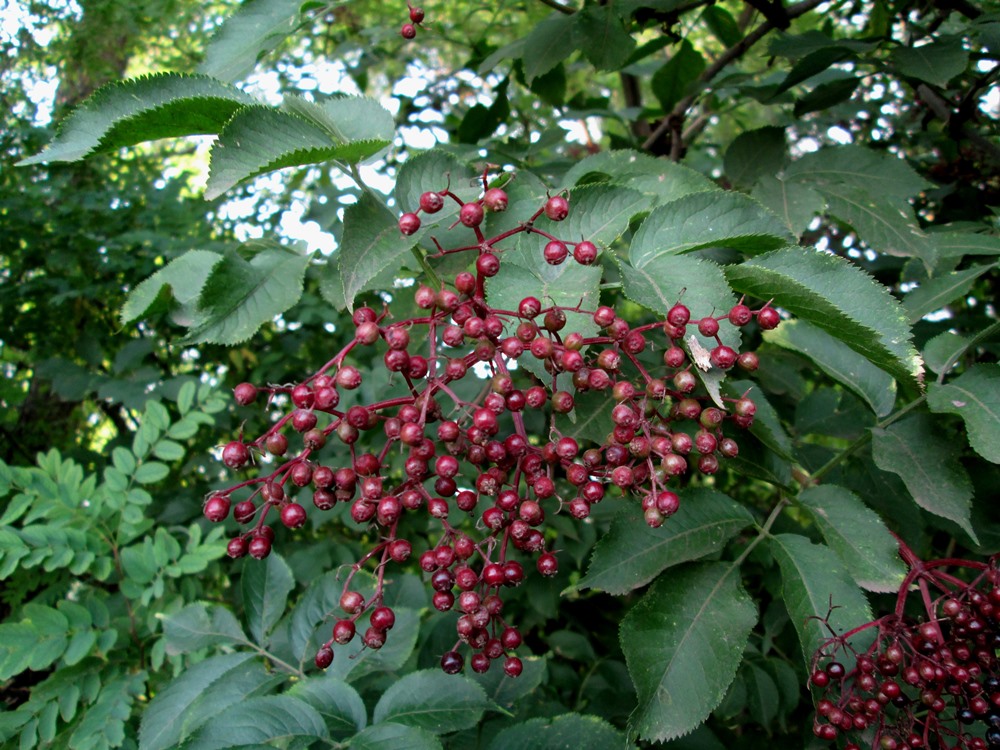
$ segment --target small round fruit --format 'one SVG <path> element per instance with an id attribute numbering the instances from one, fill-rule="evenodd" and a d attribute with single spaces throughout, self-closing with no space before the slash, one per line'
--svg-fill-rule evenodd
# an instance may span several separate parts
<path id="1" fill-rule="evenodd" d="M 512 656 L 506 659 L 504 663 L 504 672 L 510 677 L 517 677 L 523 672 L 523 664 L 520 658 Z"/>
<path id="2" fill-rule="evenodd" d="M 540 574 L 547 577 L 551 577 L 556 575 L 558 571 L 558 560 L 554 554 L 547 552 L 539 556 L 536 563 L 536 566 Z"/>
<path id="3" fill-rule="evenodd" d="M 546 244 L 543 251 L 543 255 L 546 262 L 551 265 L 558 265 L 564 262 L 568 255 L 568 249 L 565 244 L 557 240 L 552 240 Z"/>
<path id="4" fill-rule="evenodd" d="M 670 324 L 674 326 L 686 326 L 686 325 L 690 319 L 690 310 L 684 305 L 680 303 L 676 303 L 670 310 L 667 315 L 667 319 Z"/>
<path id="5" fill-rule="evenodd" d="M 203 511 L 204 515 L 209 521 L 217 523 L 226 519 L 229 513 L 230 507 L 230 501 L 228 497 L 224 495 L 212 495 L 205 504 Z"/>
<path id="6" fill-rule="evenodd" d="M 413 24 L 407 23 L 402 26 L 400 33 L 403 38 L 409 40 L 415 38 L 416 34 L 416 29 Z"/>
<path id="7" fill-rule="evenodd" d="M 508 196 L 506 192 L 499 188 L 492 188 L 486 191 L 483 200 L 483 204 L 485 208 L 493 212 L 502 212 L 506 210 L 508 206 Z"/>
<path id="8" fill-rule="evenodd" d="M 700 334 L 707 337 L 713 337 L 719 332 L 719 325 L 717 320 L 712 317 L 706 317 L 698 321 L 698 329 Z"/>
<path id="9" fill-rule="evenodd" d="M 573 253 L 574 258 L 580 265 L 591 265 L 596 261 L 598 254 L 598 249 L 594 243 L 587 241 L 581 241 L 575 247 Z"/>
<path id="10" fill-rule="evenodd" d="M 283 524 L 288 528 L 294 529 L 303 526 L 308 518 L 304 507 L 296 503 L 290 503 L 282 508 L 280 516 Z"/>
<path id="11" fill-rule="evenodd" d="M 777 327 L 780 322 L 780 314 L 773 308 L 769 307 L 765 307 L 757 312 L 757 321 L 760 328 L 767 330 L 771 330 Z"/>
<path id="12" fill-rule="evenodd" d="M 753 314 L 749 307 L 741 303 L 736 305 L 729 311 L 728 316 L 729 321 L 735 326 L 743 326 L 751 321 Z"/>
<path id="13" fill-rule="evenodd" d="M 484 216 L 483 206 L 478 203 L 466 203 L 461 207 L 459 217 L 460 222 L 465 226 L 470 228 L 477 227 L 482 223 Z"/>
<path id="14" fill-rule="evenodd" d="M 254 385 L 248 382 L 238 384 L 234 390 L 234 398 L 239 405 L 246 406 L 252 404 L 255 400 L 257 396 L 258 390 Z"/>
<path id="15" fill-rule="evenodd" d="M 484 252 L 476 259 L 476 269 L 483 277 L 490 277 L 494 276 L 499 272 L 500 266 L 500 262 L 497 256 L 489 252 Z"/>
<path id="16" fill-rule="evenodd" d="M 248 551 L 251 556 L 258 560 L 266 558 L 270 554 L 272 546 L 271 540 L 266 535 L 258 534 L 253 537 L 249 544 Z"/>
<path id="17" fill-rule="evenodd" d="M 232 441 L 225 446 L 222 453 L 223 463 L 231 469 L 241 469 L 250 459 L 250 452 L 248 447 L 240 441 Z"/>
<path id="18" fill-rule="evenodd" d="M 433 192 L 424 192 L 420 197 L 419 201 L 420 209 L 429 214 L 434 214 L 441 210 L 444 205 L 444 198 L 439 193 Z"/>
<path id="19" fill-rule="evenodd" d="M 403 234 L 408 236 L 413 234 L 418 231 L 421 225 L 421 222 L 418 216 L 414 213 L 404 213 L 400 218 L 398 222 L 400 230 Z"/>
<path id="20" fill-rule="evenodd" d="M 569 210 L 569 204 L 566 198 L 562 196 L 554 196 L 549 198 L 544 207 L 544 212 L 547 217 L 553 221 L 562 221 L 567 217 Z"/>
<path id="21" fill-rule="evenodd" d="M 463 657 L 458 652 L 450 651 L 444 654 L 441 659 L 441 666 L 443 671 L 447 674 L 453 675 L 462 671 L 464 664 Z"/>
<path id="22" fill-rule="evenodd" d="M 410 7 L 409 12 L 409 16 L 412 22 L 416 24 L 421 23 L 424 19 L 425 15 L 423 9 L 419 7 Z"/>
<path id="23" fill-rule="evenodd" d="M 334 657 L 334 652 L 329 646 L 323 645 L 318 651 L 315 657 L 315 664 L 320 669 L 326 669 L 333 663 Z"/>
<path id="24" fill-rule="evenodd" d="M 248 550 L 248 546 L 246 540 L 241 536 L 230 540 L 227 545 L 227 552 L 228 556 L 234 559 L 240 558 L 246 555 Z"/>

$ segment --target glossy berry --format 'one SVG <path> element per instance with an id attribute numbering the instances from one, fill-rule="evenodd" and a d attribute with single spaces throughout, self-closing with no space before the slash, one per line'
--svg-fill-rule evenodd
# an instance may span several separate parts
<path id="1" fill-rule="evenodd" d="M 421 221 L 417 215 L 413 213 L 405 213 L 400 218 L 398 223 L 401 233 L 408 236 L 413 234 L 418 231 L 421 225 Z"/>
<path id="2" fill-rule="evenodd" d="M 248 551 L 248 545 L 246 541 L 243 537 L 235 537 L 228 542 L 227 547 L 227 555 L 235 560 L 246 555 Z"/>
<path id="3" fill-rule="evenodd" d="M 412 22 L 416 24 L 421 23 L 424 19 L 425 15 L 423 9 L 419 7 L 409 7 L 409 16 Z"/>
<path id="4" fill-rule="evenodd" d="M 506 659 L 504 663 L 504 672 L 510 677 L 519 677 L 523 670 L 523 664 L 520 658 L 512 656 Z"/>
<path id="5" fill-rule="evenodd" d="M 478 203 L 466 203 L 461 207 L 459 215 L 459 220 L 464 226 L 472 228 L 477 227 L 482 223 L 484 216 L 483 206 Z"/>
<path id="6" fill-rule="evenodd" d="M 320 669 L 326 669 L 333 663 L 334 657 L 334 651 L 328 646 L 324 646 L 319 649 L 315 657 L 315 664 Z"/>
<path id="7" fill-rule="evenodd" d="M 410 40 L 416 37 L 416 29 L 413 24 L 407 23 L 402 26 L 400 32 L 401 36 L 405 39 Z"/>
<path id="8" fill-rule="evenodd" d="M 223 495 L 212 495 L 205 504 L 204 511 L 204 515 L 209 521 L 218 522 L 225 520 L 228 516 L 230 508 L 230 501 L 228 497 Z"/>
<path id="9" fill-rule="evenodd" d="M 464 664 L 464 659 L 458 652 L 450 651 L 444 654 L 441 659 L 441 669 L 447 674 L 457 674 L 462 671 Z"/>
<path id="10" fill-rule="evenodd" d="M 283 524 L 287 527 L 293 529 L 298 528 L 304 525 L 307 519 L 307 515 L 305 509 L 300 505 L 296 503 L 290 503 L 282 508 L 280 516 Z"/>
<path id="11" fill-rule="evenodd" d="M 565 244 L 557 240 L 552 240 L 545 245 L 543 252 L 543 256 L 546 262 L 550 265 L 558 265 L 564 262 L 568 255 L 568 249 Z"/>
<path id="12" fill-rule="evenodd" d="M 770 307 L 763 307 L 757 314 L 757 321 L 759 326 L 765 330 L 771 330 L 777 327 L 780 322 L 780 316 L 777 311 Z"/>
<path id="13" fill-rule="evenodd" d="M 249 554 L 256 559 L 264 559 L 270 554 L 272 547 L 272 542 L 266 535 L 255 535 L 250 541 L 248 549 Z"/>
<path id="14" fill-rule="evenodd" d="M 246 406 L 251 404 L 256 400 L 258 389 L 251 383 L 245 382 L 238 384 L 234 390 L 234 399 L 239 405 Z"/>
<path id="15" fill-rule="evenodd" d="M 670 324 L 674 326 L 685 326 L 690 319 L 690 310 L 684 305 L 680 303 L 676 303 L 669 311 L 667 315 L 667 319 Z"/>
<path id="16" fill-rule="evenodd" d="M 232 469 L 241 469 L 250 459 L 250 452 L 248 447 L 240 441 L 232 441 L 225 446 L 222 453 L 222 459 L 224 464 Z"/>
<path id="17" fill-rule="evenodd" d="M 493 277 L 499 272 L 500 266 L 500 261 L 494 253 L 484 252 L 476 259 L 476 269 L 483 277 Z"/>
<path id="18" fill-rule="evenodd" d="M 444 197 L 438 193 L 432 192 L 424 192 L 420 197 L 419 201 L 420 209 L 429 214 L 433 214 L 438 212 L 444 207 Z"/>
<path id="19" fill-rule="evenodd" d="M 581 241 L 575 247 L 573 253 L 574 258 L 580 265 L 591 265 L 596 261 L 598 254 L 598 248 L 592 242 L 586 241 Z"/>
<path id="20" fill-rule="evenodd" d="M 554 196 L 549 198 L 544 207 L 544 212 L 547 217 L 553 221 L 562 221 L 568 216 L 569 208 L 569 204 L 566 198 L 562 196 Z"/>
<path id="21" fill-rule="evenodd" d="M 484 193 L 483 204 L 486 209 L 495 212 L 501 212 L 506 211 L 508 204 L 508 197 L 506 192 L 499 188 L 491 188 Z"/>
<path id="22" fill-rule="evenodd" d="M 719 325 L 717 319 L 710 317 L 705 317 L 698 321 L 698 330 L 700 334 L 706 337 L 713 337 L 719 332 Z"/>
<path id="23" fill-rule="evenodd" d="M 728 316 L 729 321 L 735 326 L 743 326 L 751 321 L 753 314 L 749 307 L 741 303 L 736 305 L 729 311 Z"/>

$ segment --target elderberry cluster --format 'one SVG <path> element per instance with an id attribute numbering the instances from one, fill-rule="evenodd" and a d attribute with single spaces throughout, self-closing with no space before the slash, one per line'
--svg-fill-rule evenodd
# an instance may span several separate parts
<path id="1" fill-rule="evenodd" d="M 1000 750 L 1000 577 L 995 558 L 987 564 L 964 560 L 921 561 L 901 542 L 901 554 L 911 568 L 899 590 L 894 613 L 827 640 L 815 655 L 810 683 L 820 691 L 813 731 L 821 739 L 834 740 L 839 736 L 857 738 L 844 746 L 848 750 L 860 750 L 861 744 L 874 750 L 946 749 L 963 750 Z M 921 596 L 920 617 L 907 614 L 905 604 L 911 590 Z M 970 583 L 942 570 L 946 567 L 971 569 L 976 575 Z M 865 649 L 858 651 L 851 644 L 862 634 L 874 632 L 874 641 Z"/>
<path id="2" fill-rule="evenodd" d="M 449 288 L 418 287 L 413 298 L 421 314 L 401 321 L 366 306 L 353 311 L 354 337 L 324 365 L 297 385 L 238 385 L 233 395 L 242 407 L 283 394 L 291 407 L 257 439 L 230 441 L 221 456 L 228 468 L 241 470 L 266 453 L 276 459 L 273 470 L 209 495 L 203 512 L 216 523 L 231 515 L 248 528 L 229 542 L 229 556 L 265 558 L 275 537 L 267 517 L 275 512 L 286 527 L 299 528 L 308 520 L 304 497 L 320 512 L 349 503 L 352 522 L 375 531 L 375 542 L 346 576 L 332 635 L 315 656 L 321 669 L 332 664 L 334 644 L 347 645 L 358 636 L 364 648 L 381 648 L 396 620 L 393 610 L 384 604 L 385 570 L 410 558 L 415 548 L 400 522 L 409 514 L 428 516 L 441 528 L 437 543 L 419 551 L 418 560 L 433 589 L 433 606 L 441 612 L 458 609 L 455 644 L 440 660 L 445 673 L 464 669 L 463 646 L 471 649 L 470 668 L 485 673 L 499 659 L 507 676 L 521 674 L 521 633 L 503 618 L 503 592 L 522 583 L 529 561 L 543 577 L 558 573 L 554 532 L 543 525 L 547 516 L 562 510 L 581 520 L 609 494 L 634 504 L 654 528 L 679 509 L 680 498 L 670 487 L 693 466 L 703 475 L 717 472 L 720 460 L 738 455 L 738 443 L 723 429 L 750 427 L 757 407 L 749 397 L 713 400 L 697 374 L 703 370 L 758 367 L 755 353 L 738 354 L 719 340 L 720 324 L 774 328 L 781 318 L 768 304 L 754 311 L 741 302 L 725 313 L 693 319 L 686 305 L 675 303 L 664 320 L 633 327 L 606 305 L 592 310 L 549 304 L 527 295 L 513 311 L 492 306 L 485 296 L 485 280 L 499 273 L 504 242 L 519 233 L 542 236 L 540 252 L 548 264 L 561 264 L 571 255 L 577 263 L 591 265 L 600 253 L 593 241 L 564 241 L 533 225 L 541 215 L 560 222 L 571 210 L 566 196 L 554 195 L 515 228 L 487 238 L 481 228 L 486 212 L 506 211 L 509 199 L 502 189 L 489 187 L 484 172 L 482 198 L 465 203 L 448 189 L 422 194 L 417 211 L 401 215 L 399 229 L 410 236 L 421 227 L 418 213 L 435 214 L 451 199 L 460 204 L 458 224 L 475 232 L 475 243 L 445 249 L 436 241 L 438 254 L 475 253 L 474 271 L 458 272 Z M 405 389 L 405 395 L 341 408 L 342 395 L 360 388 L 364 375 L 349 359 L 367 347 L 378 347 L 386 369 Z M 572 412 L 580 393 L 606 394 L 611 426 L 604 439 L 587 444 L 561 432 L 558 416 Z M 351 583 L 356 574 L 370 564 L 376 572 L 375 592 L 367 601 Z M 590 317 L 598 330 L 594 336 L 566 330 L 568 315 Z M 544 414 L 548 425 L 544 434 L 529 433 L 524 416 L 528 410 Z M 455 384 L 470 378 L 483 383 L 476 397 L 462 398 Z M 691 327 L 717 343 L 708 353 L 688 331 Z M 369 433 L 376 448 L 363 452 L 358 446 L 362 433 Z M 328 442 L 337 447 L 322 458 Z"/>
<path id="3" fill-rule="evenodd" d="M 416 37 L 417 29 L 424 19 L 425 15 L 423 9 L 419 7 L 414 7 L 408 3 L 408 7 L 410 22 L 406 23 L 401 27 L 400 34 L 404 39 L 411 40 Z"/>

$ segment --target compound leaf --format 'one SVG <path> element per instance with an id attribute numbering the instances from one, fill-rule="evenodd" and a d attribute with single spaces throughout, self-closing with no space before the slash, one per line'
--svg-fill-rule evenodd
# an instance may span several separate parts
<path id="1" fill-rule="evenodd" d="M 948 412 L 959 415 L 965 422 L 970 444 L 977 453 L 991 462 L 1000 464 L 1000 367 L 994 364 L 977 364 L 957 378 L 944 385 L 932 384 L 928 394 L 928 403 L 931 409 L 938 413 Z"/>
<path id="2" fill-rule="evenodd" d="M 397 680 L 383 694 L 374 708 L 373 723 L 390 722 L 417 727 L 437 734 L 441 734 L 476 726 L 489 704 L 485 691 L 480 685 L 463 676 L 450 676 L 436 669 L 412 672 Z"/>

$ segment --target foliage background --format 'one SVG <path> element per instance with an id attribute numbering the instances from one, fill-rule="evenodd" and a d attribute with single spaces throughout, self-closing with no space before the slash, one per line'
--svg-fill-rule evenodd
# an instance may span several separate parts
<path id="1" fill-rule="evenodd" d="M 295 3 L 255 0 L 222 26 L 238 8 L 224 3 L 91 1 L 6 7 L 0 80 L 4 114 L 0 176 L 0 402 L 0 581 L 0 738 L 6 747 L 229 747 L 232 743 L 307 746 L 395 744 L 418 747 L 527 747 L 547 725 L 554 736 L 605 747 L 635 733 L 637 696 L 650 690 L 627 664 L 628 650 L 656 612 L 697 597 L 720 566 L 736 560 L 754 615 L 743 612 L 737 592 L 714 613 L 720 623 L 753 619 L 736 678 L 683 712 L 647 711 L 639 742 L 687 733 L 676 715 L 710 716 L 702 727 L 669 747 L 756 747 L 776 741 L 811 742 L 811 714 L 798 614 L 787 611 L 789 587 L 799 586 L 819 615 L 836 584 L 853 615 L 882 610 L 901 571 L 883 530 L 890 528 L 926 557 L 997 552 L 997 462 L 996 285 L 998 173 L 996 65 L 1000 20 L 996 3 L 733 3 L 673 2 L 426 4 L 427 21 L 413 44 L 398 37 L 406 6 L 393 16 L 382 3 Z M 838 369 L 887 326 L 881 311 L 864 308 L 846 317 L 866 324 L 824 337 L 788 297 L 784 306 L 804 318 L 761 340 L 758 387 L 772 413 L 744 451 L 743 476 L 726 473 L 687 488 L 703 505 L 736 499 L 728 533 L 686 557 L 672 552 L 669 524 L 642 542 L 666 551 L 640 586 L 600 582 L 593 546 L 612 526 L 613 514 L 561 529 L 569 564 L 556 582 L 533 581 L 517 591 L 518 620 L 533 631 L 525 675 L 510 684 L 492 674 L 478 687 L 431 672 L 451 621 L 431 614 L 415 572 L 400 578 L 397 605 L 410 614 L 406 634 L 373 657 L 338 661 L 331 678 L 314 677 L 309 646 L 339 591 L 336 570 L 362 547 L 357 531 L 333 519 L 282 537 L 266 564 L 226 561 L 223 533 L 200 518 L 201 498 L 226 480 L 212 454 L 254 416 L 234 410 L 226 392 L 239 381 L 290 382 L 311 371 L 345 343 L 335 280 L 345 212 L 361 191 L 343 172 L 322 164 L 247 181 L 206 202 L 203 142 L 159 142 L 74 162 L 13 166 L 53 140 L 55 123 L 105 83 L 150 72 L 200 70 L 240 85 L 275 106 L 282 94 L 366 93 L 392 111 L 391 148 L 359 172 L 366 183 L 388 194 L 403 164 L 431 145 L 463 163 L 499 162 L 536 175 L 552 188 L 593 181 L 652 192 L 648 176 L 666 172 L 673 185 L 717 183 L 706 211 L 749 193 L 792 236 L 862 267 L 899 300 L 926 371 L 923 385 L 906 375 L 905 357 L 878 355 L 865 380 Z M 256 237 L 283 243 L 301 274 L 301 296 L 288 305 L 262 306 L 252 327 L 224 346 L 201 334 L 203 299 L 133 294 L 134 316 L 119 316 L 138 284 L 191 250 L 225 253 Z M 736 216 L 726 246 L 699 245 L 697 220 L 687 255 L 734 266 L 778 230 L 755 232 Z M 948 413 L 945 378 L 983 396 L 989 409 L 965 420 Z M 423 725 L 403 710 L 413 695 L 432 696 L 437 718 Z M 735 271 L 727 280 L 738 290 L 764 297 L 765 278 Z M 870 565 L 828 581 L 829 562 L 854 556 Z M 610 290 L 603 293 L 636 322 L 649 313 Z M 692 624 L 708 652 L 728 633 Z M 626 147 L 661 161 L 616 161 L 608 152 Z M 857 291 L 848 283 L 820 290 L 807 304 Z M 383 276 L 362 285 L 368 300 L 393 284 Z M 848 509 L 826 529 L 813 509 Z M 241 246 L 246 259 L 278 250 L 263 244 Z M 927 482 L 912 481 L 918 465 L 934 469 Z M 802 491 L 812 477 L 834 488 Z"/>

